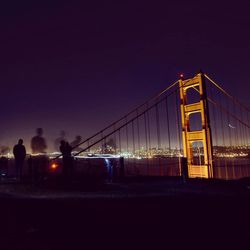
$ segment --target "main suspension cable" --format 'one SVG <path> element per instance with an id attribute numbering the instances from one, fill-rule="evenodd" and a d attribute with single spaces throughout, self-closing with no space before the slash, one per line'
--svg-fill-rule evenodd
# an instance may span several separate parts
<path id="1" fill-rule="evenodd" d="M 212 83 L 221 91 L 227 96 L 231 99 L 237 104 L 243 107 L 249 112 L 250 112 L 250 108 L 246 106 L 246 105 L 242 103 L 237 99 L 231 95 L 226 91 L 217 83 L 213 80 L 206 74 L 203 75 Z"/>

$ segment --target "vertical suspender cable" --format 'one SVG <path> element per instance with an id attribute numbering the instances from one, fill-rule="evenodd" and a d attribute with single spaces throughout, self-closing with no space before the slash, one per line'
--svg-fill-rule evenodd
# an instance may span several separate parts
<path id="1" fill-rule="evenodd" d="M 114 131 L 114 145 L 115 149 L 114 147 L 115 153 L 116 155 L 117 153 L 117 143 L 116 132 L 115 133 L 116 129 L 115 123 L 113 127 Z"/>
<path id="2" fill-rule="evenodd" d="M 243 131 L 243 127 L 242 123 L 239 122 L 239 129 L 240 137 L 240 141 L 239 145 L 240 143 L 240 147 L 241 149 L 244 143 L 243 140 L 244 140 Z M 239 107 L 240 110 L 239 111 L 241 114 L 241 108 Z"/>
<path id="3" fill-rule="evenodd" d="M 104 153 L 105 139 L 103 139 L 104 135 L 103 137 L 103 130 L 101 133 L 102 143 L 101 141 L 102 145 L 102 149 L 101 147 L 102 153 L 103 155 Z"/>
<path id="4" fill-rule="evenodd" d="M 250 130 L 248 127 L 247 129 L 248 133 L 247 134 L 247 147 L 249 147 L 250 139 Z M 249 125 L 250 124 L 249 113 L 248 111 L 247 113 L 247 124 Z"/>
<path id="5" fill-rule="evenodd" d="M 119 153 L 121 156 L 122 151 L 121 146 L 121 133 L 120 128 L 118 133 L 119 137 Z"/>
<path id="6" fill-rule="evenodd" d="M 158 151 L 161 147 L 161 143 L 160 132 L 160 125 L 159 112 L 159 108 L 157 103 L 155 107 L 156 109 L 156 121 L 157 137 Z"/>
<path id="7" fill-rule="evenodd" d="M 242 129 L 243 141 L 243 149 L 242 147 L 243 151 L 244 151 L 246 147 L 247 143 L 247 133 L 246 129 L 249 129 L 244 125 L 242 125 Z M 243 119 L 243 114 L 242 107 L 240 107 L 240 111 L 241 121 L 244 121 L 242 120 L 246 121 Z M 239 167 L 241 168 L 239 169 L 244 168 L 244 164 L 241 164 L 244 162 L 240 161 L 240 163 L 241 163 Z"/>
<path id="8" fill-rule="evenodd" d="M 235 147 L 234 148 L 236 152 L 238 152 L 240 143 L 239 142 L 240 125 L 240 124 L 238 120 L 235 120 L 235 124 L 233 124 L 234 128 L 234 130 L 233 128 L 235 140 L 234 145 Z M 234 103 L 233 105 L 233 110 L 234 114 L 237 114 L 237 109 L 236 109 L 237 107 Z"/>
<path id="9" fill-rule="evenodd" d="M 232 153 L 232 143 L 231 128 L 230 117 L 228 113 L 227 114 L 227 121 L 228 125 L 227 127 L 229 135 L 229 153 Z M 232 171 L 233 179 L 237 178 L 236 177 L 237 174 L 238 176 L 238 171 L 236 171 L 237 169 L 235 167 L 234 163 L 234 159 L 233 157 L 231 162 L 232 166 Z M 230 104 L 228 98 L 227 101 L 227 110 L 230 110 Z"/>
<path id="10" fill-rule="evenodd" d="M 167 128 L 167 132 L 168 148 L 168 152 L 170 158 L 171 155 L 171 143 L 170 132 L 169 117 L 168 102 L 168 97 L 166 97 L 165 100 L 166 114 Z M 170 169 L 170 175 L 172 175 L 173 164 L 172 166 L 171 164 Z"/>
<path id="11" fill-rule="evenodd" d="M 139 116 L 138 109 L 136 110 L 137 112 L 136 111 L 137 115 L 137 132 L 138 144 L 138 148 L 139 152 L 138 153 L 140 157 L 141 148 L 140 147 L 140 131 Z"/>
<path id="12" fill-rule="evenodd" d="M 221 126 L 222 140 L 222 154 L 224 153 L 226 149 L 225 144 L 225 137 L 223 125 L 223 114 L 221 108 L 220 110 L 220 116 L 221 120 L 220 122 Z M 228 173 L 227 164 L 225 156 L 224 155 L 224 160 L 225 174 L 225 178 L 228 179 Z M 219 102 L 222 102 L 221 101 L 221 97 L 222 99 L 221 95 L 223 94 L 219 93 Z M 221 103 L 220 103 L 220 107 L 221 105 Z M 223 155 L 222 156 L 223 158 Z"/>
<path id="13" fill-rule="evenodd" d="M 89 142 L 89 138 L 87 141 L 87 146 L 89 147 L 90 143 Z M 88 150 L 88 152 L 90 152 L 90 147 Z"/>
<path id="14" fill-rule="evenodd" d="M 171 146 L 170 133 L 169 118 L 168 102 L 168 97 L 166 97 L 165 101 L 166 107 L 166 111 L 167 125 L 167 131 L 168 139 L 168 143 L 169 153 L 171 150 Z"/>
<path id="15" fill-rule="evenodd" d="M 133 156 L 134 162 L 133 160 L 134 166 L 134 167 L 136 170 L 137 171 L 136 161 L 135 154 L 135 139 L 134 124 L 134 120 L 132 120 L 132 135 L 133 149 Z"/>
<path id="16" fill-rule="evenodd" d="M 156 124 L 157 140 L 157 150 L 158 160 L 158 164 L 160 172 L 160 175 L 163 176 L 163 169 L 161 167 L 161 161 L 159 153 L 160 151 L 161 146 L 160 133 L 160 126 L 159 121 L 160 123 L 159 116 L 159 110 L 158 103 L 156 103 L 155 108 L 156 120 Z"/>
<path id="17" fill-rule="evenodd" d="M 133 149 L 133 153 L 135 157 L 135 137 L 134 124 L 134 119 L 132 122 L 132 135 Z"/>
<path id="18" fill-rule="evenodd" d="M 246 149 L 248 153 L 250 148 L 250 146 L 249 148 L 250 144 L 249 145 L 250 141 L 250 129 L 248 128 L 246 128 L 247 132 L 247 136 L 246 141 L 247 142 Z M 249 112 L 247 112 L 247 117 L 246 115 L 247 121 L 248 126 L 250 124 L 249 117 Z M 246 170 L 247 172 L 246 176 L 249 176 L 249 166 L 246 166 Z"/>
<path id="19" fill-rule="evenodd" d="M 245 148 L 246 142 L 246 137 L 247 139 L 246 131 L 246 127 L 243 125 L 242 129 L 243 127 L 242 131 L 243 139 L 243 145 Z M 240 107 L 240 113 L 241 121 L 245 120 L 243 118 L 243 114 L 242 107 Z"/>
<path id="20" fill-rule="evenodd" d="M 125 121 L 126 119 L 126 145 L 127 155 L 129 152 L 129 141 L 128 130 L 127 117 L 127 115 Z"/>
<path id="21" fill-rule="evenodd" d="M 177 137 L 179 148 L 179 173 L 180 177 L 182 173 L 181 172 L 181 158 L 180 160 L 181 154 L 181 147 L 180 132 L 181 134 L 180 125 L 180 119 L 179 115 L 180 115 L 178 99 L 177 94 L 178 90 L 175 91 L 176 101 L 176 115 L 177 131 Z"/>
<path id="22" fill-rule="evenodd" d="M 248 133 L 247 134 L 247 152 L 249 152 L 250 146 L 250 130 L 248 127 L 247 129 Z M 248 111 L 247 113 L 247 124 L 249 125 L 250 124 L 249 113 Z M 249 176 L 249 166 L 246 167 L 247 172 L 247 176 Z"/>
<path id="23" fill-rule="evenodd" d="M 147 115 L 147 120 L 148 134 L 149 152 L 151 157 L 151 129 L 149 116 L 150 110 L 148 110 Z"/>
<path id="24" fill-rule="evenodd" d="M 130 165 L 131 160 L 130 162 L 129 151 L 129 141 L 128 130 L 127 117 L 127 115 L 125 119 L 126 123 L 126 127 L 125 125 L 126 131 L 126 151 L 128 152 L 126 152 L 128 160 L 127 159 L 127 163 L 128 167 L 127 165 L 128 169 Z"/>
<path id="25" fill-rule="evenodd" d="M 144 122 L 145 134 L 146 150 L 147 154 L 146 152 L 147 164 L 147 175 L 149 175 L 149 158 L 148 143 L 148 134 L 147 125 L 146 114 L 145 112 L 143 116 L 144 118 Z"/>
<path id="26" fill-rule="evenodd" d="M 235 120 L 235 124 L 233 124 L 235 128 L 234 131 L 235 139 L 235 143 L 234 144 L 236 147 L 237 150 L 239 145 L 238 136 L 238 128 L 239 130 L 238 126 L 238 122 L 239 121 Z M 236 105 L 233 105 L 233 110 L 234 114 L 238 113 L 236 111 Z"/>
<path id="27" fill-rule="evenodd" d="M 147 116 L 147 121 L 148 137 L 148 148 L 149 156 L 151 159 L 151 129 L 149 116 L 150 112 L 150 110 L 147 111 L 146 118 Z M 151 164 L 149 164 L 149 168 L 148 169 L 150 175 L 150 170 Z M 148 105 L 147 104 L 147 109 L 148 109 Z"/>
<path id="28" fill-rule="evenodd" d="M 218 140 L 217 122 L 217 115 L 215 107 L 211 104 L 211 108 L 208 109 L 213 111 L 211 112 L 213 124 L 212 131 L 212 138 L 216 139 L 215 140 L 215 145 L 214 144 L 213 147 L 213 154 L 215 153 L 215 146 L 217 150 L 219 145 Z M 213 168 L 214 166 L 214 169 L 218 170 L 218 174 L 218 178 L 221 178 L 221 169 L 220 162 L 217 158 L 216 155 L 213 155 L 214 161 Z M 212 99 L 214 100 L 215 96 L 213 92 L 213 89 L 211 85 L 209 89 L 208 87 L 209 91 L 210 89 L 209 93 Z M 215 175 L 216 173 L 217 171 L 215 171 Z"/>

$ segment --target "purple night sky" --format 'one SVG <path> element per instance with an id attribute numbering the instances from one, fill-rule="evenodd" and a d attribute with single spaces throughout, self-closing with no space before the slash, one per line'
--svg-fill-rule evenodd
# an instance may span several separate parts
<path id="1" fill-rule="evenodd" d="M 42 127 L 48 143 L 53 142 L 61 130 L 66 130 L 68 139 L 72 140 L 78 134 L 85 138 L 101 129 L 176 80 L 181 71 L 188 76 L 194 74 L 200 69 L 209 74 L 244 103 L 249 105 L 250 39 L 249 31 L 250 23 L 250 1 L 223 1 L 186 1 L 105 1 L 52 1 L 25 1 L 8 1 L 1 3 L 0 14 L 1 44 L 0 69 L 1 94 L 0 98 L 1 114 L 0 145 L 12 146 L 20 138 L 24 138 L 24 143 L 29 147 L 30 139 L 35 133 L 36 127 Z"/>

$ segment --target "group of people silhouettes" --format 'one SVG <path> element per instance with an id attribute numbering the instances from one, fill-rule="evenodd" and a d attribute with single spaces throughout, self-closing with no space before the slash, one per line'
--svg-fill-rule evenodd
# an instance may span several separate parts
<path id="1" fill-rule="evenodd" d="M 66 132 L 63 130 L 62 130 L 59 135 L 59 137 L 55 140 L 54 145 L 54 146 L 55 151 L 59 151 L 57 150 L 59 149 L 61 145 L 61 141 L 67 141 L 66 136 Z M 76 135 L 75 139 L 70 143 L 70 146 L 76 151 L 80 151 L 82 148 L 79 147 L 79 145 L 82 141 L 82 137 L 80 135 Z"/>
<path id="2" fill-rule="evenodd" d="M 23 144 L 23 139 L 19 139 L 17 144 L 13 147 L 13 154 L 15 159 L 15 163 L 16 175 L 18 179 L 20 179 L 22 174 L 22 171 L 24 163 L 26 156 L 26 149 L 24 145 Z M 47 148 L 46 140 L 44 139 L 43 134 L 43 129 L 41 128 L 37 128 L 36 131 L 36 136 L 34 136 L 31 140 L 31 146 L 32 154 L 34 154 L 45 153 Z"/>
<path id="3" fill-rule="evenodd" d="M 82 139 L 81 136 L 76 136 L 76 139 L 70 144 L 66 141 L 65 136 L 65 132 L 61 131 L 60 137 L 56 139 L 55 144 L 56 147 L 57 145 L 57 150 L 59 149 L 62 155 L 63 159 L 63 176 L 65 177 L 69 177 L 70 173 L 72 172 L 73 164 L 72 153 L 72 149 L 74 148 L 78 149 L 77 147 L 80 143 Z M 16 174 L 17 178 L 21 179 L 22 171 L 23 167 L 26 156 L 26 149 L 24 145 L 23 144 L 23 139 L 19 139 L 17 144 L 13 147 L 13 153 L 15 160 L 15 166 Z M 31 148 L 32 154 L 42 154 L 46 153 L 47 147 L 46 141 L 44 137 L 43 136 L 43 129 L 41 128 L 37 128 L 36 130 L 36 134 L 31 140 Z"/>

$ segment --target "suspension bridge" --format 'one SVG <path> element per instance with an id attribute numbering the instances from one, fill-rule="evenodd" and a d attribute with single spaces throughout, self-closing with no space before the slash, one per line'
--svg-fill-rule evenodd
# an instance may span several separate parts
<path id="1" fill-rule="evenodd" d="M 81 146 L 82 150 L 75 152 L 74 157 L 94 154 L 112 154 L 124 157 L 126 175 L 159 176 L 182 176 L 183 162 L 186 163 L 189 177 L 229 179 L 237 179 L 250 176 L 249 141 L 250 137 L 249 108 L 231 95 L 205 73 L 199 73 L 192 78 L 185 79 L 182 75 L 179 80 L 170 85 L 156 95 L 100 131 L 79 143 L 76 147 Z"/>

